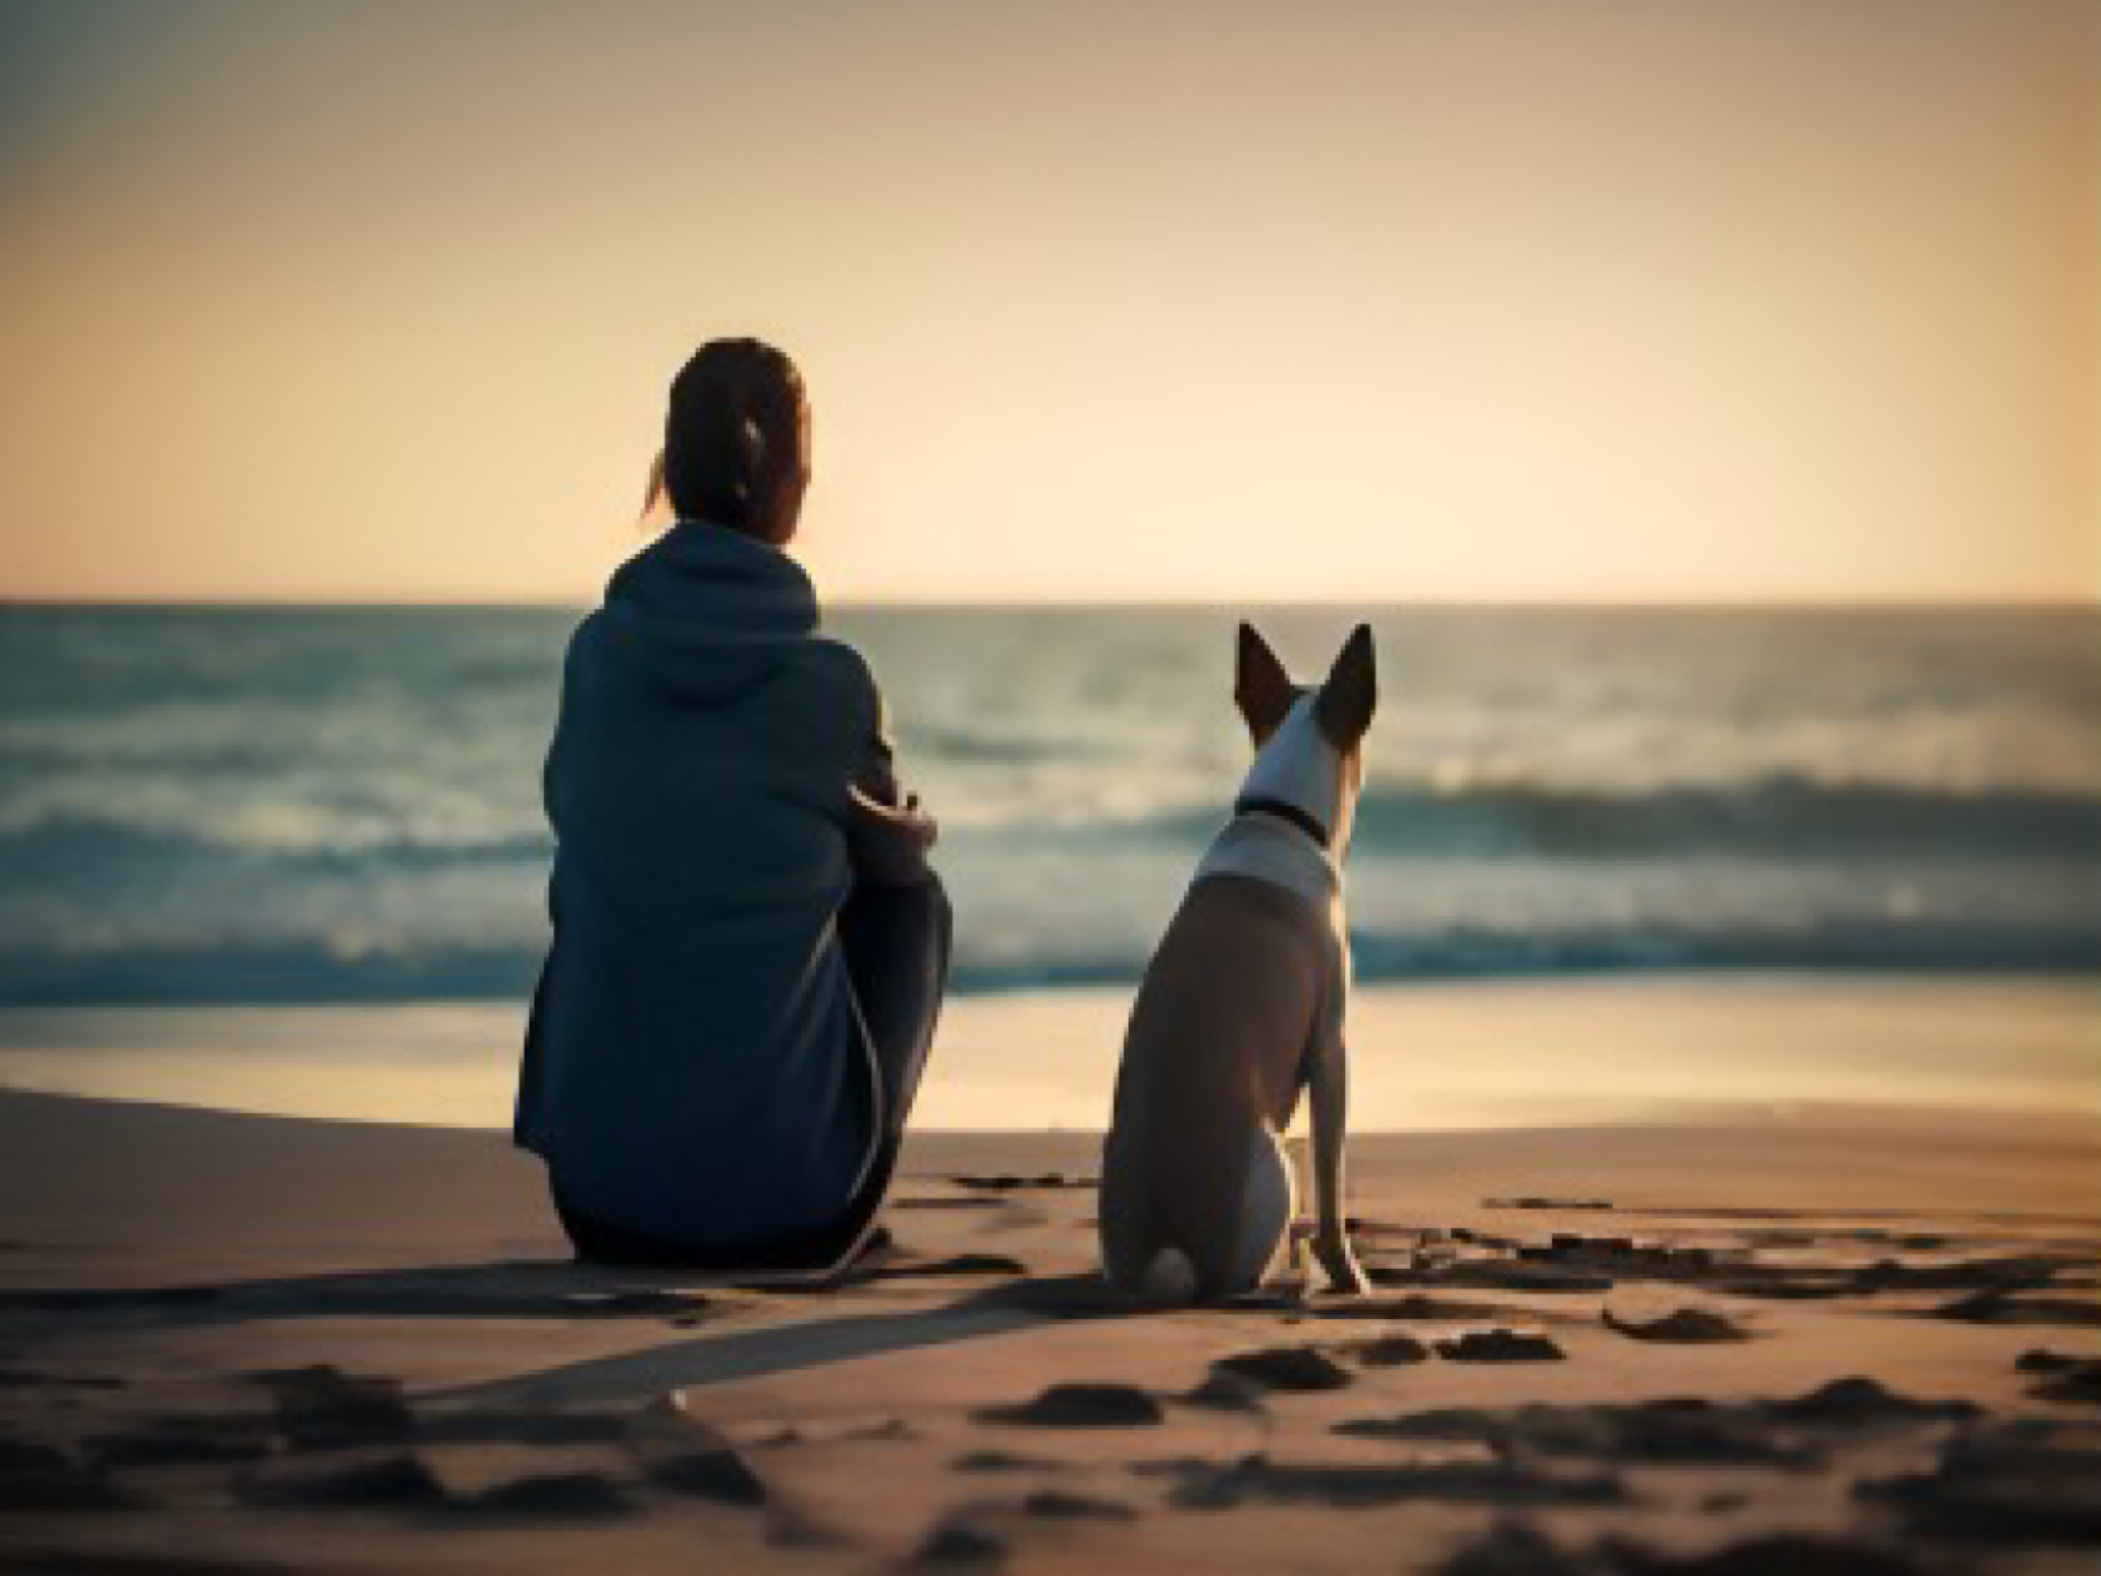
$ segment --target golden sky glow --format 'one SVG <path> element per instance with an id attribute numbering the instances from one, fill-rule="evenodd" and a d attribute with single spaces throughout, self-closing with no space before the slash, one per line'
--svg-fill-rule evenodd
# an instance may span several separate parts
<path id="1" fill-rule="evenodd" d="M 0 595 L 584 600 L 640 537 L 632 521 L 670 373 L 702 337 L 756 331 L 803 363 L 815 412 L 816 470 L 802 551 L 834 598 L 1328 599 L 2081 598 L 2101 596 L 2101 0 L 1512 0 L 1491 4 L 940 4 L 298 6 L 176 3 L 90 8 L 0 4 Z"/>

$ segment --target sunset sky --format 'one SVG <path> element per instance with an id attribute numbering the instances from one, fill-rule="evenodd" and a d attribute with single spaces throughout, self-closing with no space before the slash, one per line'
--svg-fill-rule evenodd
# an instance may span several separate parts
<path id="1" fill-rule="evenodd" d="M 584 600 L 644 537 L 633 520 L 671 373 L 702 338 L 757 332 L 801 361 L 816 412 L 816 473 L 801 550 L 835 599 L 1523 600 L 2101 597 L 2101 0 L 1504 0 L 1497 4 L 951 3 L 283 5 L 279 3 L 0 4 L 0 597 Z"/>

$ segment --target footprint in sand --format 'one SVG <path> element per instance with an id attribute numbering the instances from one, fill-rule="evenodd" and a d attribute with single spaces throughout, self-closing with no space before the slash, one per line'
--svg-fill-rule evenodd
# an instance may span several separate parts
<path id="1" fill-rule="evenodd" d="M 1460 1550 L 1437 1570 L 1436 1576 L 1927 1576 L 1940 1567 L 1919 1565 L 1899 1552 L 1863 1541 L 1821 1534 L 1779 1533 L 1751 1538 L 1707 1553 L 1681 1555 L 1613 1538 L 1582 1552 L 1562 1548 L 1542 1533 L 1524 1524 L 1505 1522 Z"/>
<path id="2" fill-rule="evenodd" d="M 1023 1512 L 1036 1518 L 1067 1521 L 1081 1520 L 1126 1521 L 1135 1520 L 1136 1510 L 1121 1501 L 1057 1490 L 1041 1490 L 1029 1494 L 1022 1503 Z"/>
<path id="3" fill-rule="evenodd" d="M 1064 1470 L 1068 1464 L 1049 1457 L 1034 1456 L 996 1449 L 980 1449 L 962 1453 L 949 1462 L 952 1470 L 969 1473 L 988 1473 L 1054 1471 Z"/>
<path id="4" fill-rule="evenodd" d="M 1293 1392 L 1316 1392 L 1342 1389 L 1353 1382 L 1353 1375 L 1315 1346 L 1273 1348 L 1235 1354 L 1216 1360 L 1211 1366 L 1212 1375 L 1227 1375 L 1265 1390 Z"/>
<path id="5" fill-rule="evenodd" d="M 1556 1342 L 1543 1335 L 1497 1329 L 1484 1331 L 1472 1331 L 1434 1343 L 1438 1355 L 1450 1361 L 1501 1363 L 1563 1360 L 1565 1354 Z"/>
<path id="6" fill-rule="evenodd" d="M 1368 1368 L 1386 1368 L 1411 1365 L 1428 1361 L 1433 1353 L 1427 1344 L 1411 1336 L 1400 1334 L 1388 1334 L 1348 1347 L 1349 1353 Z"/>
<path id="7" fill-rule="evenodd" d="M 991 1531 L 964 1520 L 948 1520 L 934 1527 L 907 1564 L 912 1569 L 948 1570 L 988 1569 L 1003 1563 L 1009 1551 L 1008 1542 Z"/>
<path id="8" fill-rule="evenodd" d="M 1524 1503 L 1586 1505 L 1615 1503 L 1626 1496 L 1616 1475 L 1576 1476 L 1540 1473 L 1524 1465 L 1503 1461 L 1382 1464 L 1279 1462 L 1257 1453 L 1232 1462 L 1186 1461 L 1165 1464 L 1167 1474 L 1179 1479 L 1168 1500 L 1180 1509 L 1222 1510 L 1253 1502 L 1308 1504 L 1360 1508 L 1424 1501 L 1504 1505 Z"/>
<path id="9" fill-rule="evenodd" d="M 1070 1383 L 1052 1385 L 1030 1402 L 981 1408 L 972 1415 L 979 1421 L 1015 1426 L 1081 1428 L 1151 1426 L 1163 1422 L 1164 1413 L 1158 1401 L 1144 1390 L 1122 1384 Z"/>
<path id="10" fill-rule="evenodd" d="M 1930 1310 L 1933 1317 L 1978 1324 L 2083 1327 L 2101 1327 L 2101 1304 L 2058 1297 L 2024 1296 L 1985 1290 Z"/>
<path id="11" fill-rule="evenodd" d="M 1751 1338 L 1748 1332 L 1723 1315 L 1706 1310 L 1687 1307 L 1653 1320 L 1644 1321 L 1619 1318 L 1609 1307 L 1601 1310 L 1601 1320 L 1607 1328 L 1632 1339 L 1652 1342 L 1693 1344 L 1742 1341 Z"/>
<path id="12" fill-rule="evenodd" d="M 2040 1380 L 2028 1393 L 2038 1399 L 2101 1405 L 2101 1358 L 2082 1357 L 2042 1350 L 2032 1350 L 2022 1354 L 2015 1365 L 2019 1371 L 2041 1376 Z"/>

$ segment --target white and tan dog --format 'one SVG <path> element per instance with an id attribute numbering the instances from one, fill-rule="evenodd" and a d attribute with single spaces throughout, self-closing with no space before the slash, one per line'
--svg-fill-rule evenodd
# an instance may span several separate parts
<path id="1" fill-rule="evenodd" d="M 1361 745 L 1377 700 L 1371 630 L 1357 626 L 1321 687 L 1298 688 L 1255 629 L 1240 625 L 1235 696 L 1258 750 L 1228 824 L 1209 848 L 1146 973 L 1127 1030 L 1102 1168 L 1099 1217 L 1104 1272 L 1114 1285 L 1154 1302 L 1228 1296 L 1258 1286 L 1287 1236 L 1294 1211 L 1291 1171 L 1279 1143 L 1303 1088 L 1309 1092 L 1318 1222 L 1313 1250 L 1335 1289 L 1360 1292 L 1364 1283 L 1348 1244 L 1342 1200 L 1347 1099 L 1343 1020 L 1351 972 L 1340 872 L 1362 778 Z"/>

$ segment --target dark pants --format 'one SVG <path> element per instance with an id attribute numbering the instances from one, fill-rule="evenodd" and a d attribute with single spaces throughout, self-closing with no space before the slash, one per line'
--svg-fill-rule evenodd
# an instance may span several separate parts
<path id="1" fill-rule="evenodd" d="M 859 883 L 838 915 L 837 928 L 851 984 L 884 1087 L 877 1153 L 861 1186 L 832 1223 L 794 1236 L 727 1249 L 701 1249 L 635 1232 L 577 1211 L 554 1189 L 554 1206 L 580 1258 L 607 1262 L 689 1268 L 722 1273 L 820 1271 L 846 1263 L 872 1231 L 892 1179 L 919 1074 L 930 1049 L 946 981 L 952 938 L 952 911 L 937 878 L 911 886 Z"/>

